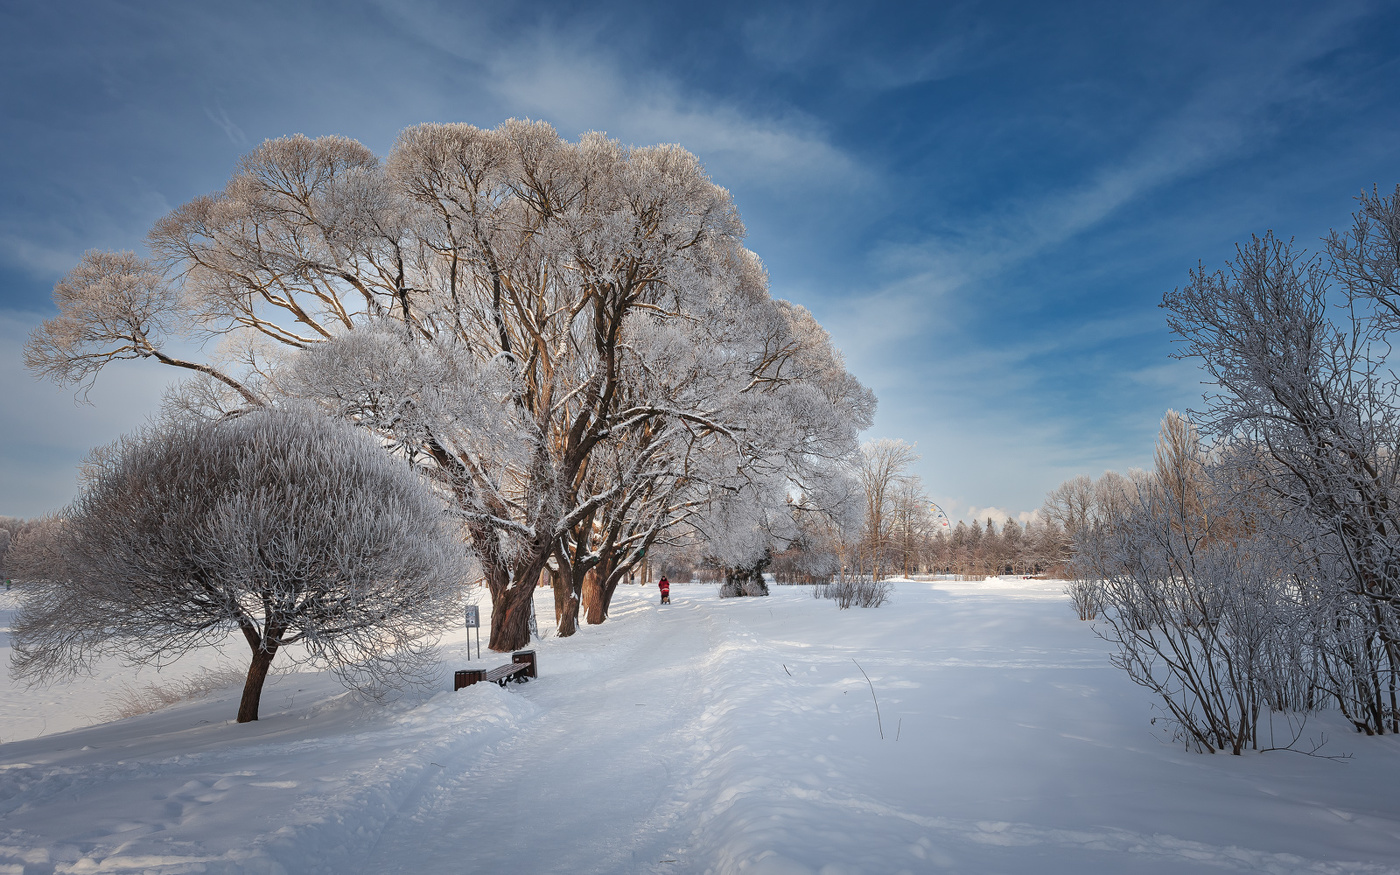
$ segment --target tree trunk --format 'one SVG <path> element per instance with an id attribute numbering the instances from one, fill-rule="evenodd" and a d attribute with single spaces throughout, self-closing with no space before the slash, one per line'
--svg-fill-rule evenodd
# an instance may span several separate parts
<path id="1" fill-rule="evenodd" d="M 531 640 L 530 621 L 536 575 L 531 573 L 522 578 L 531 582 L 522 586 L 518 577 L 516 583 L 508 588 L 494 601 L 489 648 L 498 652 L 509 652 L 527 647 Z"/>
<path id="2" fill-rule="evenodd" d="M 608 617 L 612 597 L 621 581 L 620 577 L 601 587 L 601 617 L 597 622 L 603 622 Z"/>
<path id="3" fill-rule="evenodd" d="M 573 590 L 571 577 L 562 570 L 552 572 L 552 580 L 556 617 L 556 637 L 569 637 L 577 632 L 577 618 L 579 610 L 579 602 Z"/>
<path id="4" fill-rule="evenodd" d="M 584 616 L 588 618 L 589 627 L 603 622 L 603 594 L 602 589 L 598 584 L 598 567 L 588 569 L 588 574 L 584 574 Z"/>
<path id="5" fill-rule="evenodd" d="M 602 583 L 604 576 L 596 566 L 588 572 L 584 579 L 584 602 L 587 609 L 587 621 L 591 626 L 603 623 L 606 618 L 607 600 Z"/>
<path id="6" fill-rule="evenodd" d="M 253 649 L 252 660 L 248 671 L 237 717 L 237 723 L 257 721 L 259 716 L 260 695 L 277 648 L 274 643 L 269 649 L 261 648 Z"/>

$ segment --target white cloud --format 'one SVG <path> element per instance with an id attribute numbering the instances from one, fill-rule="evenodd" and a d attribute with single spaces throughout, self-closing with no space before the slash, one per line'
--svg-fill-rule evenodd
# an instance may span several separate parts
<path id="1" fill-rule="evenodd" d="M 662 77 L 628 78 L 607 58 L 587 53 L 543 33 L 526 52 L 504 52 L 489 64 L 495 91 L 511 106 L 531 115 L 547 118 L 563 129 L 576 131 L 599 129 L 627 143 L 678 142 L 702 158 L 720 178 L 777 186 L 799 177 L 824 187 L 857 188 L 866 178 L 853 161 L 826 141 L 814 122 L 796 115 L 785 118 L 757 118 L 731 105 L 684 93 L 676 84 Z"/>
<path id="2" fill-rule="evenodd" d="M 985 523 L 989 518 L 999 528 L 1004 526 L 1009 520 L 1014 519 L 1022 527 L 1029 523 L 1040 519 L 1040 510 L 1022 511 L 1013 514 L 999 507 L 981 507 L 971 506 L 958 518 L 964 518 L 969 521 L 976 520 Z"/>

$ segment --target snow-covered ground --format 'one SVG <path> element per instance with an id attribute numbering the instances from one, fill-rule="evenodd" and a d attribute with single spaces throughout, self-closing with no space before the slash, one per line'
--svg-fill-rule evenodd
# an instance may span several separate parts
<path id="1" fill-rule="evenodd" d="M 100 872 L 729 873 L 962 873 L 1400 872 L 1400 747 L 1392 738 L 1360 739 L 1332 719 L 1313 719 L 1307 731 L 1331 736 L 1326 752 L 1355 754 L 1345 763 L 1287 753 L 1203 757 L 1164 742 L 1151 725 L 1152 700 L 1107 664 L 1107 648 L 1072 614 L 1055 582 L 993 580 L 980 583 L 898 582 L 894 602 L 880 609 L 840 611 L 802 587 L 778 587 L 771 598 L 718 600 L 713 585 L 674 585 L 672 606 L 658 607 L 654 587 L 621 588 L 610 621 L 569 638 L 538 641 L 541 678 L 528 684 L 409 696 L 389 705 L 364 705 L 318 673 L 290 673 L 271 680 L 258 724 L 235 725 L 236 688 L 140 717 L 89 726 L 125 672 L 116 669 L 66 687 L 37 692 L 0 683 L 0 873 Z M 463 632 L 444 646 L 445 667 L 468 667 Z M 537 604 L 541 618 L 553 615 L 544 590 Z M 7 627 L 11 601 L 0 601 L 0 624 Z"/>

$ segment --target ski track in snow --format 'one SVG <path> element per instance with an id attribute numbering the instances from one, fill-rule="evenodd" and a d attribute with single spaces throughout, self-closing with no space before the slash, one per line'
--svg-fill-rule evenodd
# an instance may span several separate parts
<path id="1" fill-rule="evenodd" d="M 1396 740 L 1347 737 L 1337 722 L 1315 718 L 1348 764 L 1285 754 L 1210 757 L 1186 753 L 1152 735 L 1150 698 L 1107 665 L 1107 649 L 1072 614 L 1053 582 L 989 581 L 984 584 L 902 582 L 891 606 L 842 612 L 801 588 L 777 588 L 770 599 L 718 600 L 713 585 L 676 585 L 671 606 L 659 608 L 653 588 L 620 588 L 609 623 L 538 643 L 541 677 L 529 684 L 406 697 L 389 705 L 365 705 L 317 673 L 294 673 L 271 680 L 258 724 L 233 725 L 237 690 L 134 718 L 0 745 L 0 875 L 117 872 L 183 873 L 462 872 L 814 875 L 943 872 L 1157 872 L 1400 873 L 1400 823 L 1395 806 L 1400 756 Z M 16 713 L 0 712 L 0 738 L 73 718 L 49 704 L 99 701 L 114 674 L 36 699 L 15 689 Z M 464 633 L 444 644 L 445 667 L 465 667 Z"/>

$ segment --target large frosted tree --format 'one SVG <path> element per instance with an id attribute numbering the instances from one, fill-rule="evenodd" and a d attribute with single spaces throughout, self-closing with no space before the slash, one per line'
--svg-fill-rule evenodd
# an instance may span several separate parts
<path id="1" fill-rule="evenodd" d="M 423 125 L 406 130 L 383 162 L 352 139 L 294 137 L 269 141 L 248 156 L 223 191 L 187 203 L 156 224 L 149 237 L 154 258 L 92 252 L 55 290 L 60 313 L 30 337 L 28 365 L 63 382 L 84 384 L 115 358 L 151 358 L 198 374 L 183 403 L 207 411 L 305 398 L 366 428 L 428 472 L 450 498 L 493 597 L 491 647 L 507 651 L 527 643 L 532 591 L 548 568 L 568 609 L 590 573 L 603 594 L 639 562 L 648 544 L 720 500 L 782 501 L 773 483 L 822 479 L 839 469 L 874 410 L 872 395 L 848 374 L 828 338 L 804 310 L 770 298 L 763 266 L 742 244 L 743 228 L 728 192 L 710 182 L 695 156 L 676 146 L 628 148 L 595 133 L 568 143 L 545 124 L 511 121 L 492 131 L 465 125 Z M 223 341 L 212 361 L 193 361 L 173 353 L 182 332 Z"/>

